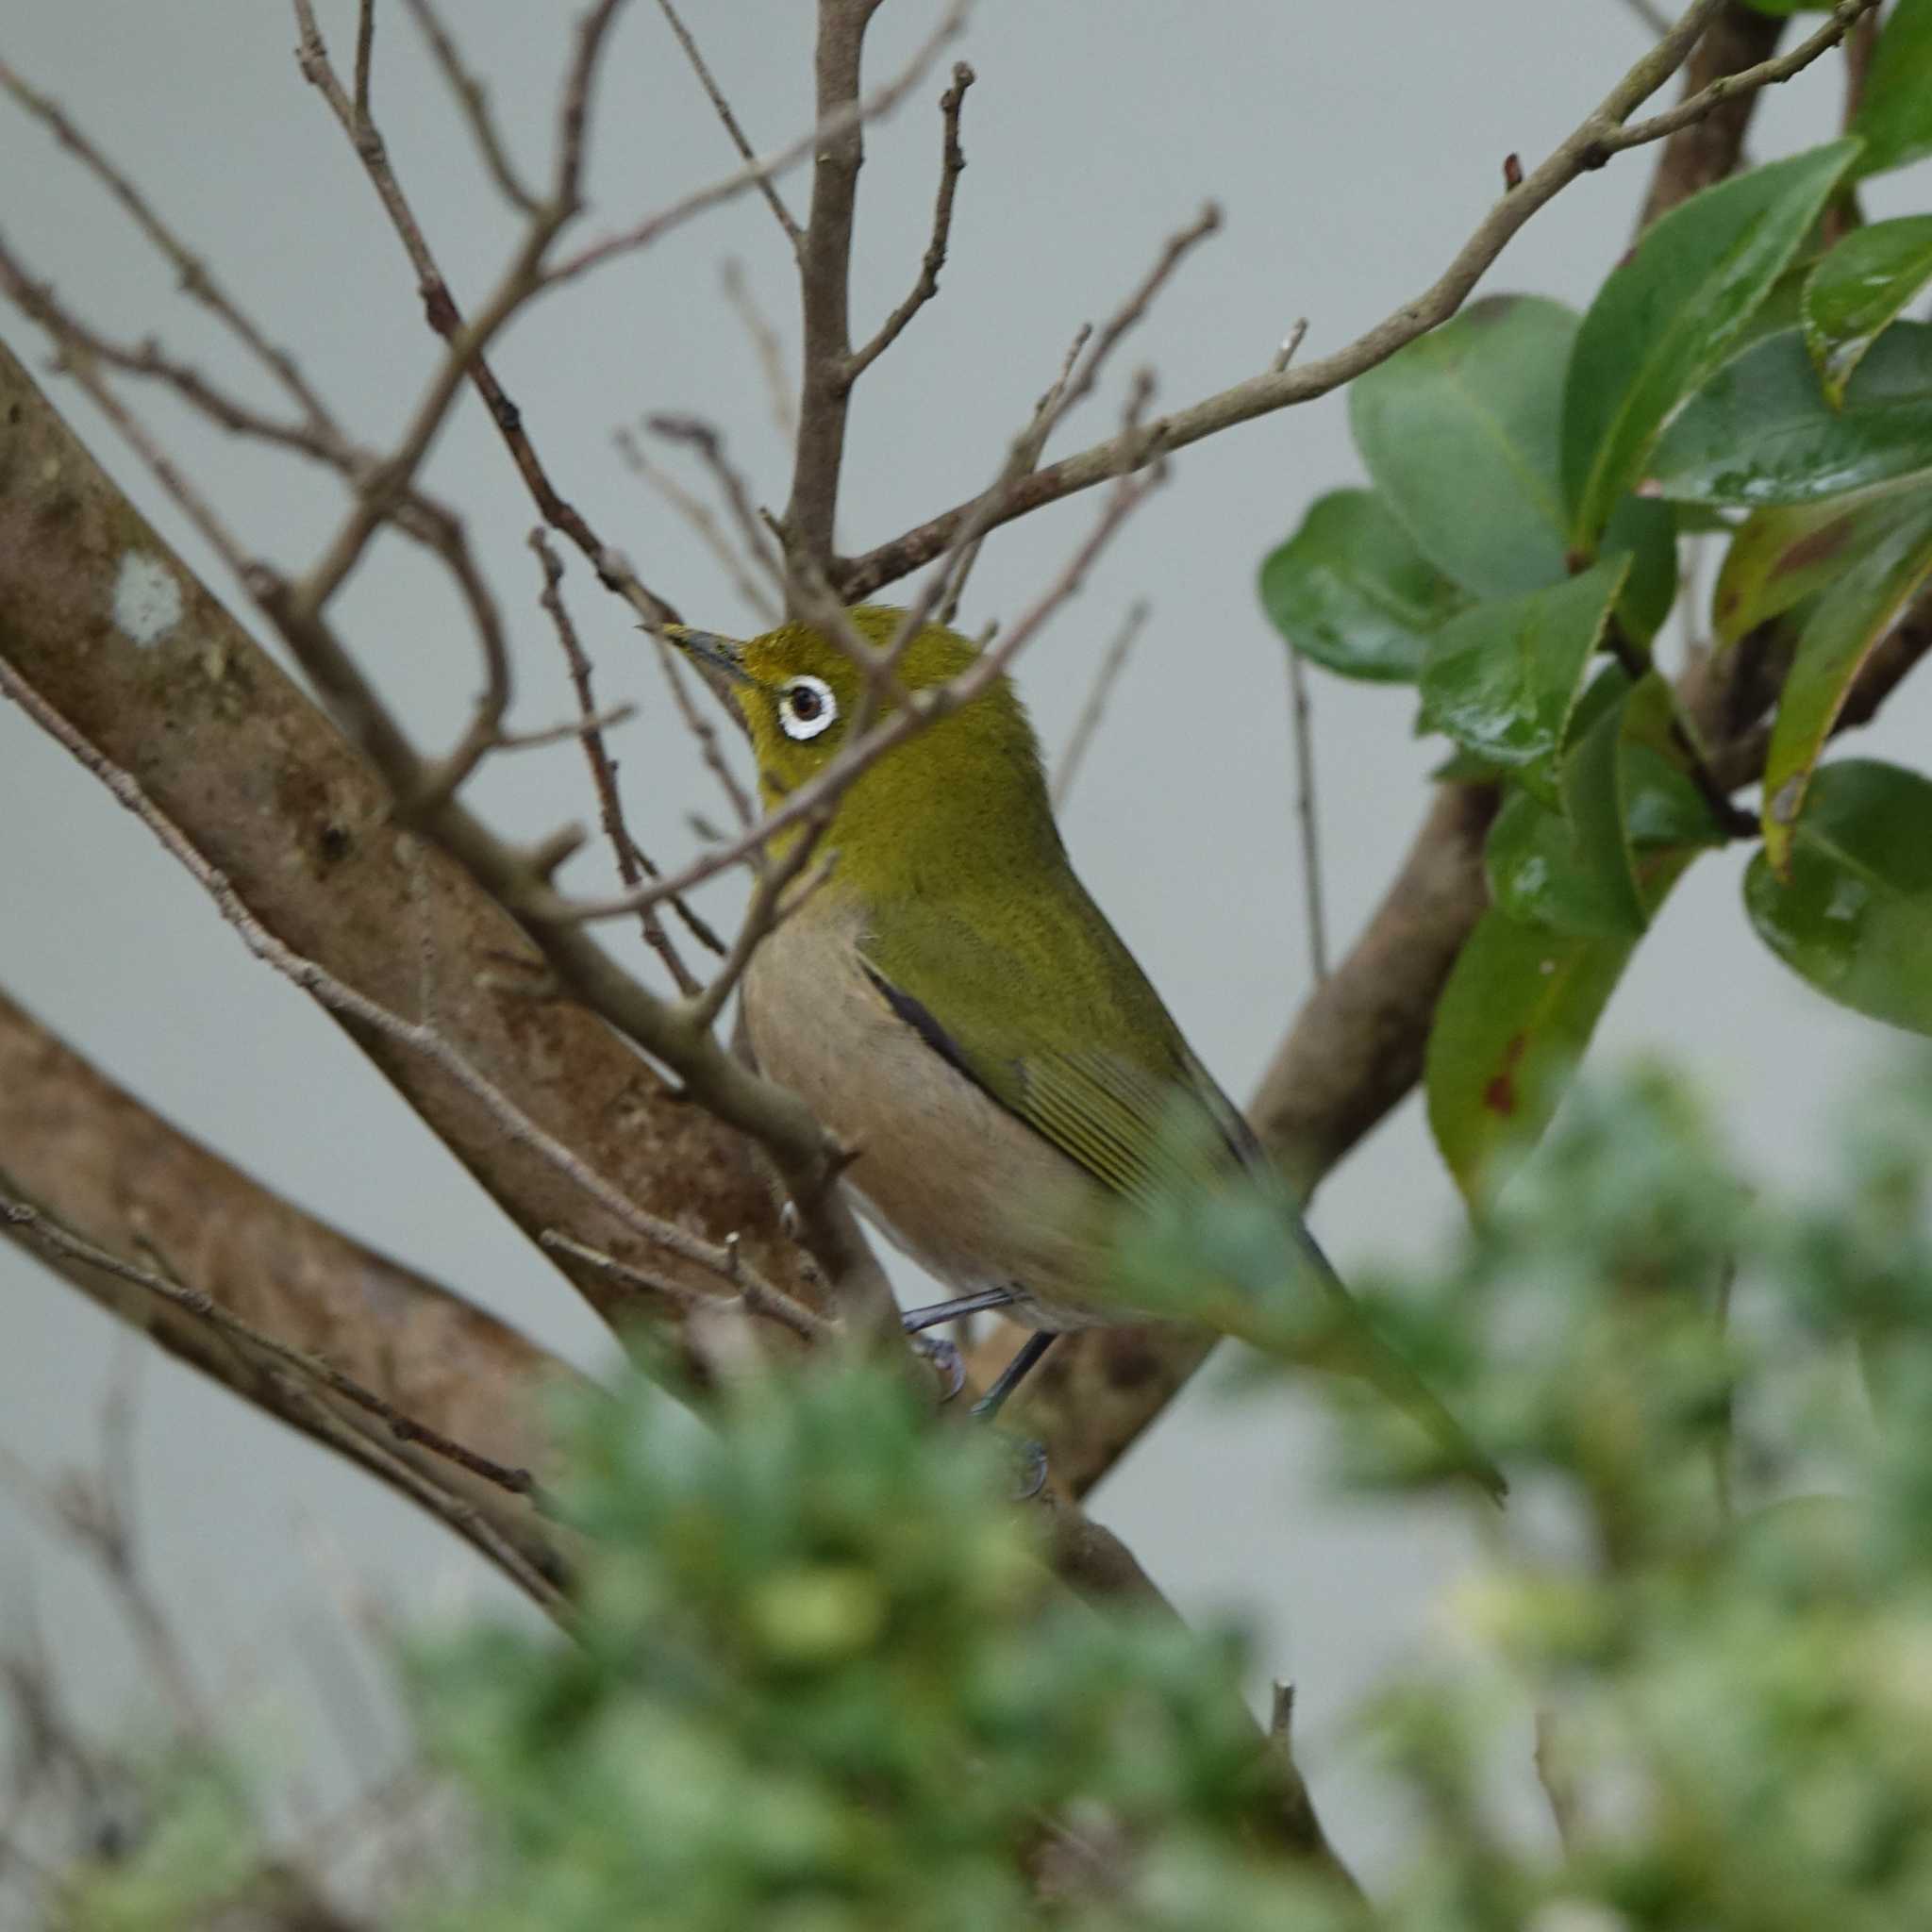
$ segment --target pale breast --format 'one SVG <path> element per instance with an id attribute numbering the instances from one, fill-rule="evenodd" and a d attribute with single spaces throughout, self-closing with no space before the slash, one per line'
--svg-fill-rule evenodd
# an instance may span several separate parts
<path id="1" fill-rule="evenodd" d="M 857 910 L 814 905 L 769 937 L 755 957 L 742 988 L 746 1025 L 761 1070 L 799 1095 L 824 1124 L 859 1152 L 844 1177 L 862 1209 L 894 1243 L 960 1294 L 990 1287 L 1015 1287 L 1032 1306 L 1015 1312 L 1045 1328 L 1085 1325 L 1120 1317 L 1082 1307 L 1100 1260 L 1091 1238 L 1069 1229 L 1067 1209 L 1093 1186 L 1075 1165 L 963 1075 L 891 1008 L 862 968 Z"/>

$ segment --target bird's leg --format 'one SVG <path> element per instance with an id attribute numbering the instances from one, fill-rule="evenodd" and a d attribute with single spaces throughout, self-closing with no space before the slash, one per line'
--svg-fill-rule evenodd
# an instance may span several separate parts
<path id="1" fill-rule="evenodd" d="M 913 1349 L 930 1363 L 942 1383 L 941 1402 L 951 1402 L 965 1386 L 966 1370 L 958 1349 L 950 1340 L 924 1332 L 969 1315 L 1008 1306 L 1015 1299 L 1012 1289 L 996 1288 L 902 1312 L 902 1327 L 911 1340 Z"/>
<path id="2" fill-rule="evenodd" d="M 972 1416 L 990 1423 L 1058 1337 L 1058 1331 L 1034 1331 L 1007 1364 L 984 1395 L 972 1407 Z M 1020 1444 L 1021 1472 L 1014 1492 L 1017 1501 L 1026 1501 L 1037 1495 L 1045 1485 L 1049 1463 L 1044 1445 L 1034 1440 Z"/>
<path id="3" fill-rule="evenodd" d="M 976 1313 L 1009 1307 L 1016 1298 L 1012 1288 L 995 1288 L 902 1312 L 902 1326 L 907 1333 L 912 1334 Z"/>
<path id="4" fill-rule="evenodd" d="M 972 1412 L 975 1417 L 991 1420 L 997 1414 L 1021 1383 L 1043 1357 L 1058 1337 L 1058 1330 L 1033 1332 L 1001 1372 L 991 1388 L 974 1406 Z"/>

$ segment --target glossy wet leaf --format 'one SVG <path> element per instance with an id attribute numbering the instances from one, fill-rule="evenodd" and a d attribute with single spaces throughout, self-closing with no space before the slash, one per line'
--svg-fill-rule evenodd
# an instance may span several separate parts
<path id="1" fill-rule="evenodd" d="M 1779 957 L 1825 995 L 1871 1017 L 1932 1035 L 1932 779 L 1874 760 L 1847 759 L 1820 769 L 1793 831 L 1789 878 L 1781 880 L 1763 853 L 1755 856 L 1744 881 L 1745 905 L 1755 929 Z"/>
<path id="2" fill-rule="evenodd" d="M 1449 621 L 1433 639 L 1420 676 L 1423 726 L 1443 731 L 1467 749 L 1518 774 L 1524 782 L 1555 801 L 1553 766 L 1614 601 L 1628 573 L 1628 558 L 1615 558 L 1548 589 L 1515 597 L 1487 600 Z"/>
<path id="3" fill-rule="evenodd" d="M 1635 937 L 1643 927 L 1619 851 L 1615 869 L 1607 869 L 1587 855 L 1572 819 L 1520 790 L 1511 790 L 1493 825 L 1486 848 L 1486 868 L 1494 905 L 1517 923 L 1565 935 L 1598 937 Z"/>
<path id="4" fill-rule="evenodd" d="M 1932 487 L 1924 487 L 1885 500 L 1872 511 L 1877 528 L 1864 553 L 1822 592 L 1807 619 L 1779 701 L 1766 759 L 1763 814 L 1766 857 L 1780 874 L 1790 863 L 1793 824 L 1802 810 L 1807 784 L 1855 680 L 1876 645 L 1886 637 L 1903 608 L 1932 571 Z"/>
<path id="5" fill-rule="evenodd" d="M 1609 667 L 1581 702 L 1561 762 L 1559 811 L 1513 788 L 1491 830 L 1485 856 L 1493 902 L 1518 922 L 1582 937 L 1636 937 L 1643 931 L 1676 878 L 1698 851 L 1723 841 L 1709 808 L 1688 774 L 1684 754 L 1674 735 L 1675 713 L 1669 683 L 1653 672 L 1633 688 L 1619 669 Z"/>
<path id="6" fill-rule="evenodd" d="M 1908 478 L 1827 502 L 1757 511 L 1739 530 L 1728 549 L 1713 591 L 1712 623 L 1717 641 L 1730 644 L 1759 625 L 1795 608 L 1838 581 L 1901 523 L 1917 518 L 1916 501 L 1927 486 L 1921 478 Z"/>
<path id="7" fill-rule="evenodd" d="M 1487 1201 L 1546 1126 L 1635 945 L 1634 938 L 1568 936 L 1524 924 L 1494 908 L 1485 913 L 1462 949 L 1438 1006 L 1424 1058 L 1425 1097 L 1432 1134 L 1458 1187 L 1474 1207 Z"/>
<path id="8" fill-rule="evenodd" d="M 1863 138 L 1866 148 L 1855 170 L 1860 176 L 1890 170 L 1932 154 L 1932 0 L 1897 0 L 1890 11 L 1875 52 L 1852 132 Z"/>
<path id="9" fill-rule="evenodd" d="M 1432 633 L 1468 600 L 1425 558 L 1380 498 L 1369 491 L 1346 490 L 1322 496 L 1310 507 L 1299 529 L 1264 560 L 1258 580 L 1261 604 L 1277 629 L 1305 656 L 1342 675 L 1374 680 L 1413 680 Z"/>
<path id="10" fill-rule="evenodd" d="M 1592 551 L 1616 504 L 1641 478 L 1658 433 L 1673 410 L 1708 378 L 1732 353 L 1857 151 L 1856 142 L 1840 141 L 1731 178 L 1693 197 L 1651 226 L 1631 258 L 1609 275 L 1579 330 L 1567 381 L 1562 431 L 1562 465 L 1575 546 Z"/>
<path id="11" fill-rule="evenodd" d="M 1351 429 L 1373 480 L 1427 558 L 1455 580 L 1480 596 L 1510 594 L 1555 583 L 1564 575 L 1569 536 L 1557 461 L 1564 377 L 1579 318 L 1560 304 L 1535 297 L 1507 294 L 1479 301 L 1357 379 L 1349 390 Z"/>
<path id="12" fill-rule="evenodd" d="M 1668 680 L 1653 672 L 1635 686 L 1620 714 L 1616 774 L 1618 816 L 1626 861 L 1643 918 L 1651 921 L 1686 866 L 1703 850 L 1726 841 L 1707 802 L 1689 774 L 1675 695 Z"/>
<path id="13" fill-rule="evenodd" d="M 1617 615 L 1631 638 L 1648 647 L 1674 609 L 1677 589 L 1677 511 L 1673 504 L 1625 495 L 1614 509 L 1599 547 L 1606 558 L 1627 553 L 1631 559 L 1630 573 L 1616 601 Z"/>
<path id="14" fill-rule="evenodd" d="M 1806 345 L 1833 407 L 1843 403 L 1847 382 L 1875 341 L 1932 277 L 1932 215 L 1917 215 L 1879 223 L 1851 231 L 1813 270 L 1806 284 L 1803 311 Z"/>
<path id="15" fill-rule="evenodd" d="M 1652 484 L 1667 497 L 1680 501 L 1755 508 L 1816 502 L 1932 468 L 1932 325 L 1897 322 L 1876 340 L 1852 375 L 1839 408 L 1827 399 L 1799 331 L 1785 331 L 1757 344 L 1722 369 L 1668 427 L 1648 468 Z"/>

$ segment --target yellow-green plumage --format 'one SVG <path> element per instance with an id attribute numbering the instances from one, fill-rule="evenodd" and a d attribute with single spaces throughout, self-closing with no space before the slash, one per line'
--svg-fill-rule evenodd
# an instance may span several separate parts
<path id="1" fill-rule="evenodd" d="M 1108 1266 L 1113 1201 L 1147 1200 L 1267 1165 L 1240 1114 L 1199 1062 L 1145 975 L 1074 874 L 1055 824 L 1037 742 L 1015 691 L 1002 676 L 981 696 L 884 756 L 843 792 L 823 841 L 836 858 L 828 877 L 758 948 L 743 983 L 744 1022 L 758 1063 L 858 1152 L 846 1181 L 894 1241 L 958 1292 L 1011 1287 L 1021 1318 L 1050 1329 L 1142 1319 L 1146 1310 L 1122 1304 Z M 858 709 L 863 677 L 842 649 L 810 626 L 795 624 L 738 645 L 693 635 L 691 646 L 725 656 L 769 806 L 815 775 L 841 749 Z M 1338 1363 L 1368 1375 L 1441 1431 L 1455 1428 L 1414 1376 L 1357 1324 Z M 898 669 L 911 691 L 941 686 L 972 664 L 974 646 L 937 625 L 914 638 Z M 1341 1287 L 1284 1202 L 1310 1293 L 1340 1298 Z M 874 645 L 893 636 L 900 612 L 863 606 L 852 620 Z M 1203 1316 L 1239 1333 L 1239 1310 L 1219 1303 Z"/>

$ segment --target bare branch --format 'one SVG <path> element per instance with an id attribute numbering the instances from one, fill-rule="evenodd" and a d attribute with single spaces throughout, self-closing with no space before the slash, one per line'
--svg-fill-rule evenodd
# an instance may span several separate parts
<path id="1" fill-rule="evenodd" d="M 758 159 L 730 105 L 712 75 L 694 41 L 670 0 L 658 0 L 658 5 L 741 160 L 756 168 Z M 759 175 L 757 186 L 785 236 L 795 258 L 803 246 L 803 232 L 789 211 L 768 172 Z"/>
<path id="2" fill-rule="evenodd" d="M 758 947 L 779 924 L 795 913 L 827 878 L 838 855 L 829 852 L 803 877 L 823 835 L 828 812 L 823 812 L 795 834 L 782 856 L 767 862 L 730 951 L 715 977 L 691 1004 L 691 1012 L 697 1024 L 711 1025 L 741 980 Z"/>
<path id="3" fill-rule="evenodd" d="M 218 283 L 205 259 L 193 253 L 167 224 L 163 223 L 127 175 L 117 169 L 53 101 L 32 90 L 6 62 L 0 60 L 0 84 L 23 108 L 42 122 L 60 143 L 88 168 L 125 210 L 149 242 L 172 265 L 183 291 L 210 311 L 288 393 L 312 426 L 333 426 L 329 413 L 289 353 L 269 341 Z"/>
<path id="4" fill-rule="evenodd" d="M 1338 352 L 1279 372 L 1271 369 L 1149 425 L 1155 447 L 1171 452 L 1245 422 L 1327 393 L 1380 362 L 1456 312 L 1504 247 L 1533 215 L 1579 175 L 1603 165 L 1617 152 L 1662 139 L 1765 87 L 1788 79 L 1840 39 L 1877 0 L 1842 0 L 1823 26 L 1790 55 L 1714 80 L 1678 107 L 1627 126 L 1629 116 L 1678 69 L 1724 0 L 1694 0 L 1694 4 L 1541 165 L 1494 206 L 1431 286 Z M 969 519 L 986 513 L 985 494 L 959 505 L 858 557 L 834 560 L 829 573 L 841 597 L 857 602 L 945 552 Z M 1133 440 L 1118 435 L 1042 469 L 1006 491 L 988 526 L 991 528 L 1117 475 L 1135 458 Z"/>
<path id="5" fill-rule="evenodd" d="M 612 10 L 607 0 L 584 23 L 559 122 L 558 174 L 571 199 L 533 212 L 524 244 L 485 309 L 483 326 L 468 326 L 405 193 L 376 126 L 358 112 L 334 71 L 313 13 L 312 0 L 293 0 L 301 32 L 299 60 L 304 76 L 316 87 L 356 150 L 417 277 L 428 324 L 451 347 L 450 358 L 419 411 L 416 427 L 433 432 L 465 375 L 483 401 L 541 515 L 578 548 L 607 589 L 621 596 L 648 623 L 674 621 L 675 608 L 647 586 L 619 551 L 604 542 L 578 510 L 556 489 L 525 428 L 521 411 L 505 391 L 482 353 L 495 331 L 536 289 L 537 267 L 561 225 L 575 214 L 575 174 L 582 135 L 583 92 Z M 406 478 L 422 458 L 405 444 L 375 475 L 384 487 Z M 366 541 L 372 524 L 352 541 Z"/>
<path id="6" fill-rule="evenodd" d="M 751 576 L 738 550 L 729 542 L 711 509 L 667 471 L 652 461 L 634 432 L 622 425 L 613 432 L 613 441 L 628 468 L 651 488 L 657 491 L 695 533 L 724 572 L 738 594 L 765 625 L 775 625 L 781 612 L 773 596 Z"/>
<path id="7" fill-rule="evenodd" d="M 790 445 L 797 432 L 795 403 L 779 337 L 754 296 L 741 261 L 731 256 L 721 266 L 721 287 L 727 302 L 742 325 L 754 349 L 768 393 L 774 425 L 781 441 Z"/>
<path id="8" fill-rule="evenodd" d="M 715 777 L 740 824 L 747 827 L 758 818 L 750 797 L 723 751 L 716 729 L 691 695 L 678 654 L 659 639 L 655 641 L 660 668 L 683 723 L 698 745 L 703 761 Z"/>
<path id="9" fill-rule="evenodd" d="M 563 565 L 539 527 L 528 539 L 539 560 L 544 585 L 539 602 L 551 619 L 578 701 L 580 717 L 575 732 L 580 739 L 599 804 L 600 822 L 624 884 L 632 890 L 659 873 L 632 838 L 625 819 L 615 768 L 596 717 L 591 666 L 562 596 Z M 681 993 L 690 997 L 699 987 L 652 908 L 640 912 L 641 932 L 646 943 L 658 955 Z M 678 906 L 688 922 L 692 917 L 680 900 Z"/>
<path id="10" fill-rule="evenodd" d="M 475 138 L 488 172 L 506 199 L 525 216 L 536 217 L 541 210 L 537 198 L 520 180 L 491 108 L 487 89 L 464 65 L 457 42 L 435 9 L 432 0 L 406 0 Z M 358 57 L 357 98 L 358 119 L 368 125 L 368 106 L 361 63 Z"/>
<path id="11" fill-rule="evenodd" d="M 939 279 L 947 257 L 957 182 L 967 165 L 958 134 L 965 93 L 977 77 L 969 63 L 958 62 L 952 71 L 952 85 L 940 100 L 942 116 L 942 162 L 930 241 L 912 290 L 882 323 L 877 332 L 849 358 L 844 377 L 848 388 L 899 336 L 921 308 L 938 293 Z"/>
<path id="12" fill-rule="evenodd" d="M 783 522 L 787 550 L 823 566 L 832 556 L 850 389 L 849 272 L 858 174 L 864 158 L 863 124 L 858 113 L 863 38 L 880 0 L 818 0 L 814 68 L 816 116 L 822 129 L 840 124 L 816 143 L 810 211 L 799 256 L 803 327 L 802 370 L 792 483 Z"/>
<path id="13" fill-rule="evenodd" d="M 1090 533 L 1039 599 L 997 641 L 952 682 L 912 694 L 908 704 L 881 720 L 871 732 L 847 743 L 819 774 L 789 794 L 783 803 L 740 838 L 640 893 L 595 901 L 562 902 L 537 910 L 538 919 L 561 923 L 593 921 L 626 915 L 643 902 L 655 903 L 743 861 L 778 833 L 806 821 L 886 754 L 936 721 L 973 700 L 1001 675 L 1046 620 L 1080 588 L 1092 562 L 1125 520 L 1163 476 L 1158 469 L 1145 475 L 1123 476 Z"/>
<path id="14" fill-rule="evenodd" d="M 734 198 L 762 181 L 773 178 L 853 128 L 889 113 L 923 77 L 942 46 L 962 29 L 973 0 L 955 0 L 897 75 L 862 100 L 857 100 L 788 144 L 703 186 L 624 230 L 605 237 L 551 264 L 541 278 L 546 290 L 573 280 L 618 256 L 648 247 L 668 232 Z"/>
<path id="15" fill-rule="evenodd" d="M 366 129 L 370 125 L 375 25 L 375 0 L 358 0 L 358 32 L 354 71 L 354 108 L 358 125 Z"/>
<path id="16" fill-rule="evenodd" d="M 737 525 L 745 552 L 775 584 L 785 582 L 785 564 L 774 549 L 752 499 L 752 493 L 744 475 L 725 455 L 723 439 L 715 425 L 696 416 L 662 413 L 646 418 L 646 427 L 655 435 L 691 449 L 708 471 Z"/>
<path id="17" fill-rule="evenodd" d="M 1063 809 L 1081 764 L 1103 716 L 1108 696 L 1123 672 L 1152 610 L 1145 598 L 1135 600 L 1097 668 L 1090 691 L 1066 741 L 1053 776 L 1051 797 L 1056 813 Z"/>
<path id="18" fill-rule="evenodd" d="M 1304 660 L 1300 650 L 1291 641 L 1287 651 L 1291 707 L 1296 788 L 1296 813 L 1300 839 L 1309 955 L 1315 984 L 1319 987 L 1329 975 L 1317 806 L 1312 709 Z"/>
<path id="19" fill-rule="evenodd" d="M 534 1495 L 535 1480 L 527 1468 L 509 1468 L 455 1441 L 429 1424 L 411 1418 L 322 1357 L 292 1348 L 242 1321 L 208 1294 L 135 1265 L 76 1235 L 0 1184 L 0 1221 L 25 1239 L 27 1244 L 108 1274 L 174 1306 L 254 1354 L 273 1359 L 376 1417 L 398 1441 L 415 1443 L 513 1495 Z"/>
<path id="20" fill-rule="evenodd" d="M 719 1251 L 713 1265 L 734 1291 L 727 1295 L 708 1294 L 591 1247 L 559 1231 L 551 1230 L 540 1237 L 545 1246 L 563 1252 L 590 1267 L 644 1292 L 711 1308 L 736 1302 L 746 1313 L 771 1320 L 808 1342 L 825 1344 L 837 1337 L 837 1327 L 819 1313 L 755 1275 L 736 1271 L 736 1246 Z M 664 1224 L 668 1234 L 682 1234 L 670 1224 Z"/>

